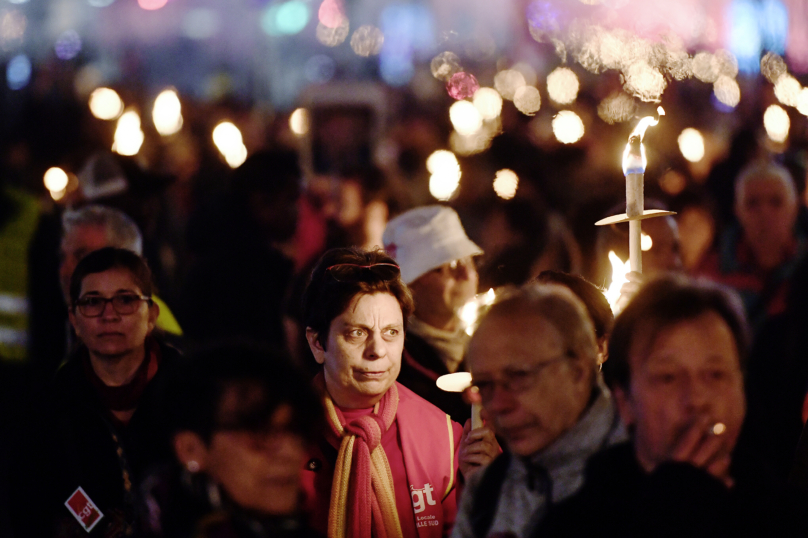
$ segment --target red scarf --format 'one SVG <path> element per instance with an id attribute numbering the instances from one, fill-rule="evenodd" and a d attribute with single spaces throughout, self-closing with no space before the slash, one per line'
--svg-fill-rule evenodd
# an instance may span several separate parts
<path id="1" fill-rule="evenodd" d="M 328 538 L 401 538 L 402 533 L 396 507 L 392 474 L 381 443 L 382 437 L 395 420 L 398 404 L 398 390 L 394 383 L 374 407 L 373 413 L 347 422 L 343 414 L 333 402 L 325 386 L 324 376 L 321 372 L 315 379 L 315 384 L 322 389 L 329 428 L 326 433 L 327 441 L 339 450 L 335 468 L 329 513 Z"/>

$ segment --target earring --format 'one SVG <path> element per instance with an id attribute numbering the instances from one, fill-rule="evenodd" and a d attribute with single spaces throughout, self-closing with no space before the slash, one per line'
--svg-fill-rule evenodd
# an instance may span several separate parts
<path id="1" fill-rule="evenodd" d="M 196 473 L 200 471 L 200 466 L 198 462 L 194 460 L 191 460 L 186 463 L 186 467 L 188 471 L 192 473 Z"/>

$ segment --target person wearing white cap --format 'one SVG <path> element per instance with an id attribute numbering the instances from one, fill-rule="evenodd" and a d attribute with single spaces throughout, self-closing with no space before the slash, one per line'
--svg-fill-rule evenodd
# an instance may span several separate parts
<path id="1" fill-rule="evenodd" d="M 435 381 L 439 376 L 465 369 L 463 361 L 468 338 L 458 312 L 477 292 L 478 276 L 473 257 L 484 254 L 482 250 L 467 237 L 458 215 L 453 209 L 439 204 L 411 209 L 388 222 L 383 237 L 384 248 L 400 265 L 402 280 L 411 288 L 415 302 L 415 311 L 409 322 L 399 382 L 440 408 L 462 424 L 470 415 L 470 407 L 464 403 L 460 394 L 443 392 L 435 386 Z"/>

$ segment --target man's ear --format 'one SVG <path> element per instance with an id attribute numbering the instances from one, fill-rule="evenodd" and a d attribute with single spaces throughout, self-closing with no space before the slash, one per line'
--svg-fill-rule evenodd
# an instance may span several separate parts
<path id="1" fill-rule="evenodd" d="M 612 390 L 620 417 L 626 427 L 633 425 L 636 420 L 633 410 L 632 403 L 628 394 L 623 388 L 615 386 Z"/>
<path id="2" fill-rule="evenodd" d="M 208 449 L 206 445 L 199 435 L 194 432 L 185 430 L 177 433 L 173 437 L 172 442 L 175 454 L 182 466 L 191 470 L 195 467 L 196 471 L 203 470 L 207 470 Z"/>
<path id="3" fill-rule="evenodd" d="M 323 364 L 325 359 L 325 350 L 322 345 L 318 338 L 318 333 L 314 331 L 311 327 L 306 327 L 306 338 L 310 347 L 310 349 L 314 357 L 318 364 Z"/>

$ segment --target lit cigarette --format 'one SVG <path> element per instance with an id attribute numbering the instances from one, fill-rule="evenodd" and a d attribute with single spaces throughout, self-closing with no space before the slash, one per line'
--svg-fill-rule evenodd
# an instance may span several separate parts
<path id="1" fill-rule="evenodd" d="M 720 422 L 716 422 L 709 430 L 709 433 L 712 435 L 718 436 L 723 434 L 726 430 L 726 425 Z"/>

